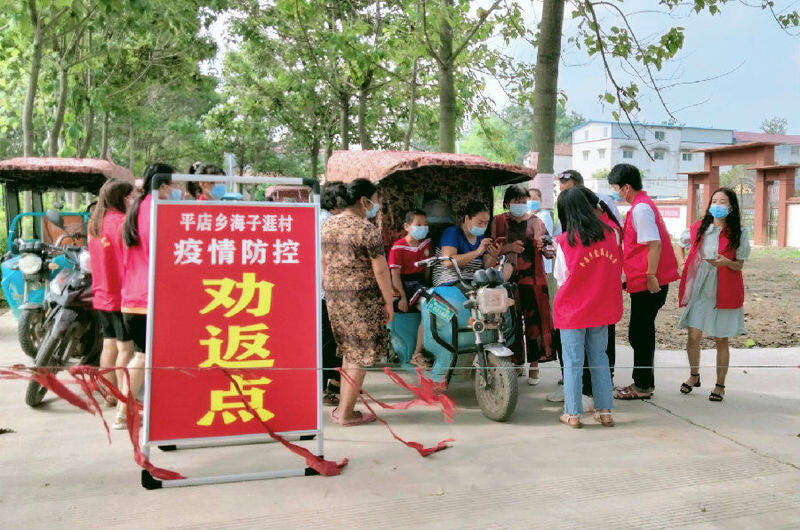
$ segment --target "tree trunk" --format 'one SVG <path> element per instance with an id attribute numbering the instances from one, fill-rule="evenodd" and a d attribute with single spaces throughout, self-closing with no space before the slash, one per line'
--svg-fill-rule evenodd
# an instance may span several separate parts
<path id="1" fill-rule="evenodd" d="M 538 159 L 536 184 L 542 192 L 543 207 L 551 209 L 553 202 L 553 194 L 548 192 L 552 187 L 552 182 L 557 104 L 558 73 L 561 45 L 564 5 L 565 0 L 544 0 L 540 31 L 539 45 L 535 73 L 534 108 L 532 138 L 532 151 L 538 153 Z"/>
<path id="2" fill-rule="evenodd" d="M 456 109 L 454 80 L 453 41 L 453 30 L 446 18 L 442 22 L 440 35 L 441 45 L 439 56 L 441 61 L 439 65 L 439 152 L 455 153 L 456 129 Z M 445 0 L 446 10 L 451 11 L 453 7 L 453 0 Z"/>
<path id="3" fill-rule="evenodd" d="M 105 159 L 109 159 L 109 112 L 105 110 L 104 115 L 101 136 L 101 158 Z"/>
<path id="4" fill-rule="evenodd" d="M 56 109 L 54 115 L 54 123 L 52 129 L 50 130 L 48 144 L 49 156 L 54 157 L 58 156 L 59 149 L 58 140 L 63 124 L 64 116 L 66 108 L 66 104 L 68 85 L 68 71 L 63 66 L 59 65 L 58 69 L 59 77 L 59 92 Z"/>
<path id="5" fill-rule="evenodd" d="M 327 163 L 333 152 L 333 138 L 331 134 L 326 133 L 326 138 L 324 156 L 324 166 L 323 171 L 327 171 Z"/>
<path id="6" fill-rule="evenodd" d="M 91 92 L 92 86 L 91 68 L 87 66 L 86 90 L 87 94 L 86 102 L 87 106 L 87 112 L 86 121 L 84 126 L 85 136 L 78 155 L 81 158 L 85 158 L 90 150 L 93 138 L 94 130 L 94 124 L 95 118 L 94 111 L 89 94 Z"/>
<path id="7" fill-rule="evenodd" d="M 311 147 L 310 152 L 310 156 L 311 178 L 316 180 L 318 178 L 319 170 L 318 166 L 319 164 L 319 159 L 320 141 L 319 137 L 316 133 L 313 138 Z"/>
<path id="8" fill-rule="evenodd" d="M 417 83 L 418 65 L 419 59 L 415 59 L 412 70 L 411 86 L 409 108 L 408 124 L 406 130 L 404 138 L 404 150 L 407 151 L 410 149 L 410 143 L 413 132 L 416 111 L 417 89 Z"/>
<path id="9" fill-rule="evenodd" d="M 129 168 L 131 172 L 135 175 L 135 148 L 134 143 L 135 137 L 135 133 L 133 116 L 129 116 Z"/>
<path id="10" fill-rule="evenodd" d="M 33 42 L 31 64 L 26 94 L 23 109 L 23 152 L 25 157 L 29 157 L 34 155 L 33 112 L 36 94 L 38 89 L 38 85 L 39 75 L 41 67 L 43 43 L 42 36 L 42 22 L 35 8 L 35 2 L 32 0 L 29 3 L 31 22 L 33 29 Z"/>
<path id="11" fill-rule="evenodd" d="M 371 149 L 372 145 L 367 130 L 366 120 L 368 95 L 368 86 L 366 87 L 362 86 L 358 91 L 358 127 L 359 141 L 362 149 L 366 150 Z"/>
<path id="12" fill-rule="evenodd" d="M 350 107 L 349 96 L 345 91 L 341 92 L 339 97 L 340 109 L 340 125 L 341 147 L 342 150 L 349 150 L 349 109 Z"/>

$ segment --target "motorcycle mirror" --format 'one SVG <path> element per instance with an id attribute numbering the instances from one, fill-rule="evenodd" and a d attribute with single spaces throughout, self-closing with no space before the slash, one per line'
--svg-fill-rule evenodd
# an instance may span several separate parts
<path id="1" fill-rule="evenodd" d="M 58 227 L 64 229 L 64 222 L 63 218 L 61 214 L 58 210 L 52 209 L 48 209 L 45 214 L 45 215 L 49 222 Z"/>
<path id="2" fill-rule="evenodd" d="M 485 285 L 489 283 L 489 278 L 486 270 L 482 269 L 474 272 L 473 280 L 476 284 L 481 285 Z"/>

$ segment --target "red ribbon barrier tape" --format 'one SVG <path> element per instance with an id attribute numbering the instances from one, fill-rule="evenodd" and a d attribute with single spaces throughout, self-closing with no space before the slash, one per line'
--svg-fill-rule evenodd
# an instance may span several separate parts
<path id="1" fill-rule="evenodd" d="M 70 382 L 79 385 L 88 398 L 85 400 L 70 390 L 66 385 L 56 378 L 55 374 L 43 368 L 29 368 L 19 365 L 14 365 L 11 370 L 0 370 L 0 377 L 8 379 L 21 379 L 35 381 L 69 403 L 93 415 L 99 415 L 111 443 L 110 432 L 108 426 L 102 414 L 102 410 L 92 394 L 96 390 L 100 390 L 100 384 L 104 385 L 117 399 L 126 403 L 127 407 L 127 424 L 134 455 L 134 459 L 137 464 L 148 471 L 154 478 L 162 480 L 172 480 L 186 478 L 177 472 L 154 466 L 143 454 L 138 444 L 140 427 L 139 414 L 140 407 L 130 389 L 130 376 L 127 368 L 116 368 L 100 369 L 89 366 L 76 366 L 68 369 L 74 380 Z M 123 370 L 128 384 L 128 394 L 124 396 L 120 390 L 105 379 L 102 375 L 113 370 Z"/>
<path id="2" fill-rule="evenodd" d="M 421 382 L 420 386 L 409 385 L 386 367 L 385 372 L 397 384 L 412 391 L 419 398 L 411 401 L 394 404 L 388 404 L 378 400 L 363 389 L 363 387 L 355 382 L 346 371 L 340 368 L 335 368 L 347 382 L 359 390 L 359 398 L 369 411 L 374 415 L 376 419 L 386 427 L 395 439 L 407 446 L 417 450 L 420 455 L 424 457 L 447 448 L 447 443 L 456 440 L 452 439 L 441 440 L 435 447 L 425 447 L 419 442 L 405 440 L 395 433 L 386 421 L 377 415 L 364 397 L 365 396 L 383 409 L 407 409 L 415 404 L 423 403 L 430 404 L 436 402 L 441 404 L 446 418 L 450 412 L 450 421 L 452 421 L 452 412 L 455 408 L 454 404 L 450 398 L 443 394 L 430 390 L 434 387 L 422 382 L 426 379 L 438 388 L 442 387 L 424 376 L 418 368 L 417 372 Z"/>

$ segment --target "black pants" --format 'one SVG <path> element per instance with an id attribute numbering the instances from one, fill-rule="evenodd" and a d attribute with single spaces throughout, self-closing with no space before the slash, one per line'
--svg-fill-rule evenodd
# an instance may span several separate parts
<path id="1" fill-rule="evenodd" d="M 322 349 L 323 373 L 323 388 L 327 387 L 329 380 L 340 381 L 340 373 L 334 369 L 342 366 L 342 359 L 336 355 L 337 347 L 334 337 L 325 300 L 323 298 L 322 303 Z"/>
<path id="2" fill-rule="evenodd" d="M 608 339 L 606 352 L 608 357 L 612 379 L 614 374 L 615 358 L 615 324 L 608 325 Z M 592 396 L 591 383 L 591 373 L 588 367 L 588 356 L 584 356 L 584 368 L 582 376 L 582 382 L 583 394 L 587 396 Z M 563 359 L 561 355 L 560 340 L 560 333 L 555 329 L 556 334 L 558 337 L 559 347 L 557 351 L 559 362 L 561 366 L 563 377 Z"/>
<path id="3" fill-rule="evenodd" d="M 668 292 L 668 285 L 662 285 L 660 292 L 653 294 L 646 290 L 630 294 L 631 306 L 631 312 L 628 339 L 634 351 L 634 366 L 632 375 L 634 383 L 639 390 L 648 390 L 655 387 L 653 366 L 655 349 L 655 320 L 660 309 L 664 306 Z"/>

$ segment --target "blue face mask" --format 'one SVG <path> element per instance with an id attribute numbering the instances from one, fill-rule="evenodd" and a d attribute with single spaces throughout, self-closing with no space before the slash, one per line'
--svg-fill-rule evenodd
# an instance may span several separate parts
<path id="1" fill-rule="evenodd" d="M 370 219 L 374 218 L 377 214 L 380 208 L 380 204 L 376 202 L 373 202 L 373 207 L 366 211 L 366 216 L 369 220 Z"/>
<path id="2" fill-rule="evenodd" d="M 416 225 L 411 227 L 411 234 L 414 239 L 419 240 L 423 240 L 427 235 L 430 228 L 426 225 Z"/>
<path id="3" fill-rule="evenodd" d="M 513 203 L 509 205 L 509 211 L 513 217 L 520 217 L 524 215 L 528 212 L 528 204 L 517 204 Z"/>
<path id="4" fill-rule="evenodd" d="M 475 236 L 479 237 L 483 236 L 486 230 L 486 227 L 478 227 L 474 226 L 470 228 L 470 233 Z"/>
<path id="5" fill-rule="evenodd" d="M 220 183 L 214 184 L 212 189 L 210 193 L 212 198 L 218 199 L 222 198 L 225 194 L 227 190 L 225 184 Z"/>
<path id="6" fill-rule="evenodd" d="M 170 200 L 177 201 L 182 200 L 183 194 L 181 190 L 177 189 L 172 189 L 170 195 Z"/>
<path id="7" fill-rule="evenodd" d="M 539 210 L 540 206 L 540 201 L 534 200 L 529 200 L 527 206 L 528 204 L 528 209 L 533 212 Z"/>
<path id="8" fill-rule="evenodd" d="M 725 218 L 730 212 L 729 206 L 714 204 L 709 207 L 709 212 L 714 218 L 719 219 Z"/>
<path id="9" fill-rule="evenodd" d="M 620 196 L 619 191 L 612 191 L 611 197 L 616 201 L 622 201 L 622 199 Z"/>

